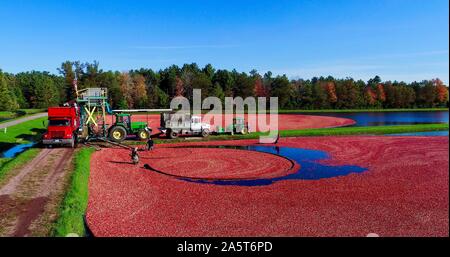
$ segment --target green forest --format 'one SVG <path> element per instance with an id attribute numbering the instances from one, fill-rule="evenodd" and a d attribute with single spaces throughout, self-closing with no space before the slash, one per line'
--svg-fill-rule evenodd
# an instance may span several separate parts
<path id="1" fill-rule="evenodd" d="M 73 82 L 76 76 L 78 89 L 93 87 L 103 87 L 108 88 L 110 102 L 114 108 L 167 108 L 172 98 L 176 96 L 184 96 L 192 100 L 192 88 L 202 89 L 202 97 L 216 96 L 222 99 L 226 96 L 236 97 L 240 96 L 244 98 L 249 96 L 262 97 L 279 97 L 279 109 L 345 109 L 420 108 L 449 107 L 448 86 L 438 79 L 425 80 L 418 82 L 407 83 L 399 81 L 383 81 L 378 75 L 368 81 L 356 80 L 351 78 L 315 77 L 311 79 L 299 79 L 291 80 L 286 76 L 275 76 L 270 72 L 259 74 L 255 69 L 247 73 L 234 70 L 215 69 L 211 64 L 201 67 L 194 63 L 185 64 L 181 67 L 174 65 L 157 71 L 143 68 L 126 72 L 112 71 L 103 71 L 100 67 L 98 62 L 88 63 L 65 61 L 58 69 L 58 75 L 47 72 L 33 71 L 13 74 L 0 71 L 0 111 L 13 111 L 20 108 L 45 108 L 62 104 L 74 98 Z"/>

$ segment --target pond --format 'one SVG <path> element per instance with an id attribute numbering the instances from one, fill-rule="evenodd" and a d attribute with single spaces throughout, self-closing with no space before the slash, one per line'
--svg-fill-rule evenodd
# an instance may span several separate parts
<path id="1" fill-rule="evenodd" d="M 211 180 L 197 179 L 183 178 L 180 180 L 197 183 L 221 185 L 224 186 L 265 186 L 279 181 L 288 180 L 317 180 L 350 175 L 354 173 L 358 174 L 369 170 L 365 167 L 350 164 L 346 165 L 331 165 L 323 164 L 319 161 L 331 158 L 326 151 L 299 148 L 268 146 L 252 145 L 248 146 L 190 146 L 190 148 L 224 148 L 246 150 L 274 154 L 296 162 L 300 165 L 300 168 L 294 173 L 280 177 L 270 179 L 228 180 Z"/>
<path id="2" fill-rule="evenodd" d="M 405 112 L 359 112 L 337 113 L 329 112 L 331 113 L 304 113 L 311 115 L 329 116 L 347 118 L 357 121 L 355 126 L 374 126 L 397 125 L 431 124 L 434 123 L 449 123 L 449 111 L 407 111 Z"/>
<path id="3" fill-rule="evenodd" d="M 13 158 L 19 154 L 30 148 L 36 144 L 34 143 L 29 143 L 25 144 L 17 144 L 13 146 L 2 152 L 2 150 L 0 147 L 0 158 Z"/>

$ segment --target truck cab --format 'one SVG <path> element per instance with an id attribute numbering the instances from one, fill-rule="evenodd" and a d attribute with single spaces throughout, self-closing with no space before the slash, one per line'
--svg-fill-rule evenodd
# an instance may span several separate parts
<path id="1" fill-rule="evenodd" d="M 202 126 L 201 117 L 199 116 L 192 116 L 190 124 L 192 132 L 193 131 L 200 131 L 202 130 Z"/>
<path id="2" fill-rule="evenodd" d="M 79 126 L 80 126 L 80 122 L 77 107 L 49 107 L 48 110 L 48 120 L 47 131 L 44 133 L 42 143 L 49 146 L 56 145 L 68 145 L 74 148 L 77 140 L 76 132 Z"/>

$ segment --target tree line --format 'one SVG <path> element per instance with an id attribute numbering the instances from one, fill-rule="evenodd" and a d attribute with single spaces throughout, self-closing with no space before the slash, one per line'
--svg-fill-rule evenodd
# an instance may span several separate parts
<path id="1" fill-rule="evenodd" d="M 286 75 L 280 75 L 274 76 L 270 71 L 262 75 L 255 70 L 248 72 L 239 72 L 235 70 L 216 69 L 209 64 L 201 68 L 195 63 L 185 64 L 181 67 L 174 65 L 157 71 L 150 69 L 143 68 L 126 72 L 112 71 L 103 71 L 99 66 L 99 62 L 87 63 L 65 61 L 58 70 L 58 75 L 47 72 L 30 71 L 13 74 L 0 71 L 0 110 L 15 110 L 19 108 L 44 108 L 58 105 L 74 99 L 73 80 L 77 78 L 78 89 L 93 87 L 104 87 L 108 89 L 110 102 L 114 108 L 167 108 L 172 98 L 178 96 L 184 96 L 192 100 L 192 89 L 202 89 L 202 97 L 215 96 L 223 100 L 227 97 L 279 97 L 279 109 L 351 109 L 374 108 L 419 108 L 448 107 L 449 103 L 448 87 L 439 79 L 424 80 L 419 82 L 408 83 L 396 81 L 382 81 L 378 75 L 368 81 L 356 80 L 351 78 L 337 79 L 330 76 L 326 77 L 316 77 L 307 80 L 301 79 L 289 80 Z"/>

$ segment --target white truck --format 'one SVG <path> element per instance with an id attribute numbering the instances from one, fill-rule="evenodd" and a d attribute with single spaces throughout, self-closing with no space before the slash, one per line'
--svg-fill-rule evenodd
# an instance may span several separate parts
<path id="1" fill-rule="evenodd" d="M 160 126 L 159 130 L 163 133 L 169 138 L 174 139 L 181 135 L 184 136 L 200 135 L 203 137 L 207 137 L 211 132 L 211 128 L 210 124 L 202 123 L 201 120 L 201 116 L 191 115 L 190 113 L 174 112 L 162 112 L 161 115 Z"/>

